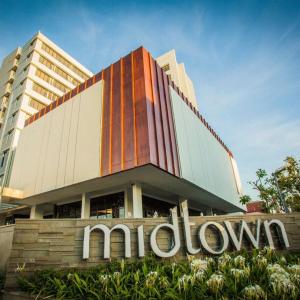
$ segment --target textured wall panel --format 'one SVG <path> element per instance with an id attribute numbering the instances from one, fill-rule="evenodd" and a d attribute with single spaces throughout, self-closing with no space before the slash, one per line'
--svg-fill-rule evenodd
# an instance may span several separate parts
<path id="1" fill-rule="evenodd" d="M 6 287 L 16 287 L 16 278 L 21 274 L 15 271 L 17 267 L 25 263 L 26 265 L 23 275 L 29 274 L 35 270 L 54 268 L 88 268 L 110 260 L 103 260 L 103 234 L 95 231 L 91 234 L 90 249 L 90 258 L 86 261 L 82 259 L 83 234 L 83 230 L 85 226 L 89 225 L 93 226 L 100 223 L 105 225 L 110 228 L 116 224 L 121 223 L 127 225 L 131 230 L 131 241 L 132 257 L 137 257 L 137 252 L 138 248 L 136 230 L 137 226 L 144 225 L 145 250 L 146 254 L 150 253 L 149 237 L 154 227 L 164 223 L 169 222 L 169 218 L 147 218 L 142 219 L 84 220 L 77 219 L 43 220 L 17 220 L 14 230 L 13 243 L 8 244 L 11 240 L 11 230 L 9 233 L 5 227 L 0 227 L 0 249 L 5 249 L 11 253 L 8 263 L 6 282 Z M 300 248 L 299 230 L 300 222 L 300 213 L 293 214 L 276 214 L 272 215 L 268 214 L 256 215 L 228 216 L 190 217 L 190 221 L 195 224 L 191 228 L 191 237 L 193 245 L 198 245 L 199 236 L 199 227 L 204 223 L 208 221 L 219 222 L 222 226 L 224 220 L 232 222 L 233 227 L 237 226 L 241 220 L 245 220 L 253 231 L 257 219 L 265 220 L 278 219 L 284 222 L 290 245 L 289 251 L 299 252 Z M 111 255 L 112 259 L 124 257 L 124 235 L 119 231 L 113 231 L 111 239 Z M 172 237 L 167 231 L 161 230 L 156 238 L 162 250 L 167 250 L 172 242 Z M 181 217 L 179 220 L 179 227 L 181 246 L 176 256 L 177 259 L 186 259 L 186 253 L 185 240 L 183 234 L 183 223 Z M 220 240 L 211 232 L 206 236 L 209 244 L 212 247 L 220 245 Z M 249 243 L 244 237 L 242 245 L 245 249 L 250 249 Z M 276 248 L 278 244 L 278 233 L 273 234 L 274 240 Z M 260 240 L 260 247 L 264 246 L 266 242 L 262 237 Z M 1 244 L 3 240 L 7 243 L 3 247 Z M 8 236 L 8 241 L 5 241 L 4 236 Z M 230 244 L 229 251 L 234 250 Z M 206 252 L 201 251 L 200 255 Z"/>
<path id="2" fill-rule="evenodd" d="M 172 115 L 167 77 L 148 52 L 144 48 L 140 48 L 115 63 L 104 71 L 104 92 L 102 116 L 102 140 L 101 176 L 107 175 L 131 168 L 151 163 L 179 177 L 179 169 L 176 144 L 176 140 Z"/>

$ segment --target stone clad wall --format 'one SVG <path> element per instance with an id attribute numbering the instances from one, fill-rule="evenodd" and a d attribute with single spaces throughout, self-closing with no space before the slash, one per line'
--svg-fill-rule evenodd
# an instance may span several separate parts
<path id="1" fill-rule="evenodd" d="M 10 225 L 8 226 L 0 226 L 0 270 L 1 272 L 5 270 L 7 262 L 9 258 L 11 251 L 13 237 L 14 231 L 14 225 Z"/>
<path id="2" fill-rule="evenodd" d="M 103 234 L 95 231 L 91 234 L 90 245 L 90 257 L 87 261 L 82 259 L 83 251 L 83 228 L 88 225 L 92 226 L 100 223 L 111 227 L 116 224 L 126 224 L 131 230 L 131 241 L 132 257 L 137 257 L 137 226 L 144 224 L 145 252 L 149 254 L 150 246 L 150 234 L 156 225 L 170 221 L 166 218 L 146 219 L 122 219 L 100 220 L 63 219 L 35 220 L 17 220 L 15 225 L 13 241 L 11 253 L 8 264 L 7 277 L 7 287 L 11 287 L 15 285 L 15 279 L 17 275 L 15 271 L 18 266 L 25 266 L 25 272 L 29 273 L 37 269 L 46 268 L 65 268 L 74 267 L 85 268 L 105 261 L 103 258 Z M 218 222 L 223 226 L 223 221 L 227 220 L 232 222 L 232 224 L 238 224 L 242 219 L 246 221 L 253 230 L 257 219 L 265 220 L 278 219 L 284 222 L 290 245 L 290 250 L 300 252 L 300 214 L 291 214 L 287 215 L 279 214 L 276 215 L 255 215 L 231 216 L 190 217 L 190 222 L 194 222 L 197 226 L 192 226 L 191 231 L 192 239 L 194 247 L 199 247 L 198 230 L 201 224 L 210 221 Z M 111 259 L 124 257 L 124 240 L 123 233 L 114 230 L 111 236 Z M 158 236 L 157 241 L 160 248 L 166 250 L 170 247 L 172 240 L 170 234 L 164 230 L 160 230 Z M 176 259 L 185 258 L 186 252 L 182 219 L 179 217 L 179 226 L 181 242 L 181 250 L 176 254 Z M 216 235 L 211 230 L 207 230 L 206 238 L 210 245 L 217 245 L 219 241 Z M 279 246 L 276 230 L 273 233 L 275 245 Z M 264 242 L 263 230 L 262 229 L 261 244 L 262 248 L 265 244 Z M 246 239 L 243 244 L 246 249 L 250 247 Z"/>

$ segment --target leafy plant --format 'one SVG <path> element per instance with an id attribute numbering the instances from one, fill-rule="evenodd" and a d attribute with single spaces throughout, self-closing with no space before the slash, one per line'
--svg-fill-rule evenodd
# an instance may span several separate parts
<path id="1" fill-rule="evenodd" d="M 289 210 L 295 212 L 300 212 L 300 169 L 299 162 L 293 157 L 288 157 L 284 161 L 284 165 L 270 175 L 264 169 L 258 169 L 256 172 L 256 180 L 249 182 L 250 186 L 258 192 L 260 200 L 263 200 L 263 208 L 266 213 L 277 212 Z M 239 198 L 242 204 L 246 204 L 252 200 L 248 195 L 245 195 Z"/>
<path id="2" fill-rule="evenodd" d="M 299 299 L 300 274 L 299 255 L 289 255 L 283 256 L 276 253 L 270 247 L 259 251 L 255 249 L 252 253 L 244 252 L 232 254 L 224 254 L 219 257 L 208 257 L 201 259 L 190 257 L 185 261 L 175 261 L 158 259 L 152 256 L 131 261 L 115 261 L 88 269 L 46 270 L 36 271 L 29 279 L 22 276 L 18 277 L 19 288 L 33 295 L 39 294 L 44 297 L 53 297 L 57 299 L 161 299 L 248 299 Z"/>

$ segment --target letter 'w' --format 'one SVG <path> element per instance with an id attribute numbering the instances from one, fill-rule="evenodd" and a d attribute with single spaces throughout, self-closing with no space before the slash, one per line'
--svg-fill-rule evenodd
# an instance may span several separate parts
<path id="1" fill-rule="evenodd" d="M 260 228 L 261 224 L 261 220 L 257 220 L 256 225 L 256 239 L 253 235 L 247 224 L 243 219 L 240 223 L 239 229 L 239 238 L 237 238 L 237 236 L 235 232 L 232 227 L 231 223 L 228 221 L 224 221 L 225 225 L 233 243 L 237 250 L 240 251 L 241 249 L 243 237 L 243 233 L 246 232 L 248 240 L 250 241 L 255 248 L 259 248 Z"/>

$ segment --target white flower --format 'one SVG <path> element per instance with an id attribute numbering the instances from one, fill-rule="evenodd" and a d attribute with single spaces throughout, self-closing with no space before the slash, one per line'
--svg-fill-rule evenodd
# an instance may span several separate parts
<path id="1" fill-rule="evenodd" d="M 155 283 L 158 277 L 158 273 L 153 271 L 149 272 L 146 276 L 146 278 L 145 285 L 148 287 L 153 286 Z"/>
<path id="2" fill-rule="evenodd" d="M 114 272 L 113 274 L 113 278 L 119 278 L 121 275 L 121 273 L 119 272 Z"/>
<path id="3" fill-rule="evenodd" d="M 218 268 L 221 270 L 225 270 L 223 269 L 230 265 L 231 259 L 230 255 L 229 255 L 225 253 L 226 254 L 224 254 L 218 258 Z"/>
<path id="4" fill-rule="evenodd" d="M 278 264 L 269 264 L 267 267 L 267 271 L 268 273 L 273 275 L 276 274 L 281 274 L 286 277 L 287 277 L 288 279 L 289 275 L 285 270 L 283 267 Z"/>
<path id="5" fill-rule="evenodd" d="M 265 298 L 265 294 L 261 287 L 258 285 L 249 285 L 251 286 L 247 286 L 243 291 L 243 293 L 245 297 L 245 299 L 250 300 L 256 300 L 263 299 Z"/>
<path id="6" fill-rule="evenodd" d="M 207 257 L 205 258 L 209 266 L 210 265 L 211 266 L 215 264 L 215 259 L 211 257 Z"/>
<path id="7" fill-rule="evenodd" d="M 109 279 L 109 275 L 99 275 L 99 281 L 102 285 L 106 285 L 108 283 Z"/>
<path id="8" fill-rule="evenodd" d="M 250 274 L 250 269 L 248 268 L 240 269 L 236 269 L 234 268 L 230 270 L 231 275 L 232 274 L 236 281 L 238 281 L 244 278 L 248 278 Z"/>
<path id="9" fill-rule="evenodd" d="M 205 260 L 197 259 L 195 259 L 191 261 L 190 265 L 192 272 L 196 272 L 202 270 L 206 270 L 208 265 L 207 261 Z"/>
<path id="10" fill-rule="evenodd" d="M 244 268 L 245 266 L 245 258 L 243 256 L 239 255 L 235 257 L 234 260 L 234 265 L 239 268 Z"/>
<path id="11" fill-rule="evenodd" d="M 253 260 L 257 265 L 260 269 L 262 269 L 266 267 L 268 263 L 267 259 L 263 256 L 261 255 L 257 255 L 257 256 L 253 258 Z"/>
<path id="12" fill-rule="evenodd" d="M 189 283 L 193 283 L 193 277 L 190 275 L 188 275 L 184 274 L 184 275 L 180 277 L 178 281 L 179 287 L 179 289 L 183 288 L 185 291 L 186 289 L 187 288 Z"/>
<path id="13" fill-rule="evenodd" d="M 295 286 L 286 274 L 282 273 L 273 273 L 270 277 L 270 284 L 275 295 L 281 296 L 288 295 L 294 295 L 296 291 L 296 287 Z"/>
<path id="14" fill-rule="evenodd" d="M 212 274 L 209 280 L 206 281 L 207 285 L 212 292 L 216 293 L 220 290 L 221 290 L 224 284 L 224 279 L 223 275 L 216 274 Z"/>
<path id="15" fill-rule="evenodd" d="M 291 266 L 287 266 L 289 267 L 287 268 L 290 273 L 300 275 L 300 265 L 289 265 Z"/>
<path id="16" fill-rule="evenodd" d="M 159 280 L 160 287 L 163 288 L 167 288 L 169 286 L 169 282 L 167 277 L 166 276 L 162 276 Z"/>
<path id="17" fill-rule="evenodd" d="M 195 281 L 202 281 L 205 277 L 205 271 L 203 270 L 201 270 L 196 272 L 192 275 L 194 280 Z"/>
<path id="18" fill-rule="evenodd" d="M 272 248 L 265 246 L 260 252 L 260 254 L 265 255 L 268 257 L 270 257 L 274 254 L 275 250 Z"/>
<path id="19" fill-rule="evenodd" d="M 285 257 L 281 256 L 280 261 L 281 264 L 286 265 L 287 261 L 286 261 Z"/>
<path id="20" fill-rule="evenodd" d="M 16 267 L 15 272 L 21 272 L 25 271 L 26 263 L 23 263 L 23 264 L 21 267 L 18 263 L 17 265 L 17 269 Z"/>

